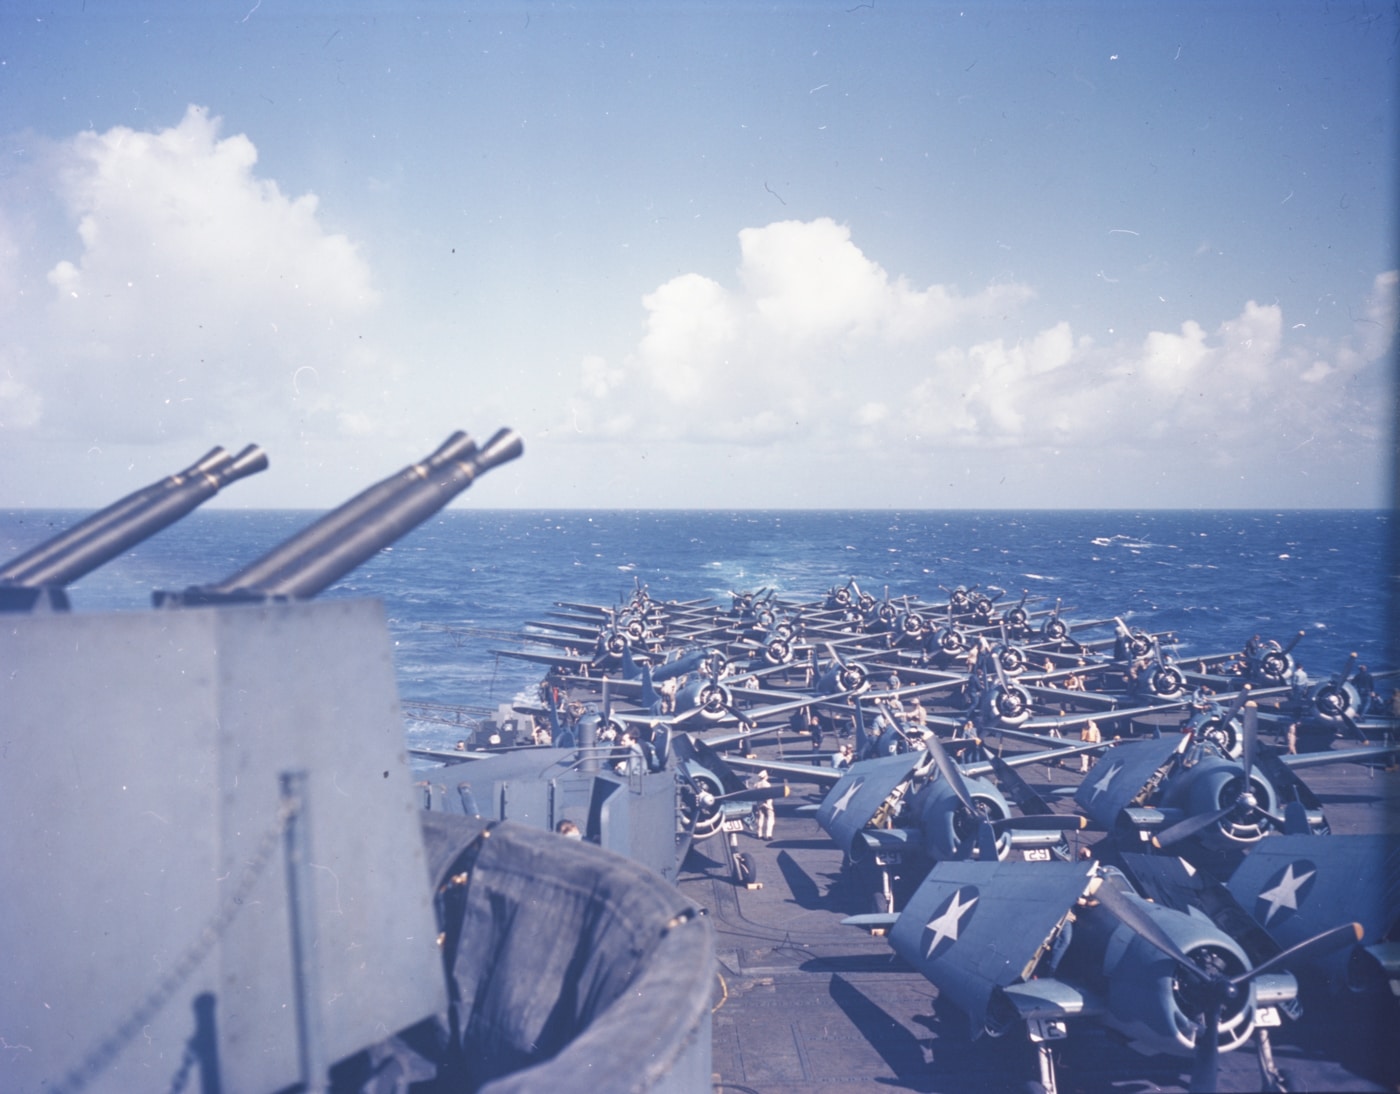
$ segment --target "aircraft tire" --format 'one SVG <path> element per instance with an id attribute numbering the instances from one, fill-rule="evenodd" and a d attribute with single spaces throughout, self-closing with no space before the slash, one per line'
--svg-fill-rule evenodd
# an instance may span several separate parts
<path id="1" fill-rule="evenodd" d="M 746 885 L 756 882 L 757 876 L 756 864 L 749 853 L 742 851 L 737 851 L 734 855 L 735 872 L 740 883 Z"/>

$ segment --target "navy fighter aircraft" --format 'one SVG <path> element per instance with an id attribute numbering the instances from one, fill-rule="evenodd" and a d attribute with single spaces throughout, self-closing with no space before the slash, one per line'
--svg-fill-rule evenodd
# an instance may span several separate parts
<path id="1" fill-rule="evenodd" d="M 1284 836 L 1259 843 L 1228 879 L 1230 893 L 1281 946 L 1292 946 L 1345 916 L 1357 920 L 1365 931 L 1353 949 L 1319 955 L 1307 966 L 1320 975 L 1332 990 L 1370 991 L 1393 1002 L 1400 994 L 1400 850 L 1392 837 L 1373 835 L 1331 835 L 1324 843 L 1308 835 Z"/>
<path id="2" fill-rule="evenodd" d="M 1283 969 L 1303 954 L 1320 952 L 1357 938 L 1360 925 L 1347 922 L 1261 963 L 1253 964 L 1237 941 L 1206 919 L 1142 900 L 1118 871 L 1093 862 L 1044 863 L 953 861 L 936 864 L 901 914 L 856 915 L 843 921 L 859 927 L 888 929 L 891 947 L 970 1017 L 974 1038 L 985 1032 L 996 1037 L 1023 1023 L 1038 1053 L 1041 1083 L 1048 1094 L 1057 1091 L 1052 1044 L 1068 1035 L 1067 1022 L 1092 1019 L 1123 1035 L 1138 1052 L 1192 1058 L 1192 1090 L 1215 1090 L 1219 1054 L 1241 1047 L 1257 1032 L 1263 1068 L 1267 1061 L 1266 1026 L 1280 1024 L 1279 1007 L 1296 998 L 1297 981 Z"/>
<path id="3" fill-rule="evenodd" d="M 1100 758 L 1075 791 L 1075 800 L 1095 827 L 1121 833 L 1133 844 L 1167 848 L 1187 856 L 1191 841 L 1212 854 L 1236 853 L 1272 833 L 1324 833 L 1328 830 L 1318 801 L 1293 773 L 1295 769 L 1320 764 L 1375 759 L 1387 754 L 1387 748 L 1351 749 L 1299 755 L 1266 756 L 1257 748 L 1257 708 L 1252 701 L 1244 704 L 1244 730 L 1240 759 L 1233 759 L 1213 739 L 1186 734 L 1119 743 Z"/>
<path id="4" fill-rule="evenodd" d="M 952 760 L 938 737 L 929 737 L 924 748 L 860 761 L 842 770 L 768 760 L 761 766 L 795 781 L 815 782 L 829 787 L 814 817 L 845 854 L 846 862 L 858 870 L 874 869 L 878 883 L 872 898 L 878 911 L 892 911 L 900 894 L 899 880 L 918 881 L 933 861 L 970 858 L 997 859 L 1018 851 L 1030 858 L 1065 857 L 1063 832 L 1083 827 L 1082 817 L 1056 813 L 1022 781 L 1016 780 L 1011 791 L 1024 812 L 1017 815 L 1001 790 L 984 776 L 995 773 L 1005 781 L 1012 767 L 1078 754 L 1083 745 L 990 761 L 960 764 Z M 735 767 L 755 767 L 757 761 L 731 760 Z M 959 743 L 976 746 L 975 738 Z"/>

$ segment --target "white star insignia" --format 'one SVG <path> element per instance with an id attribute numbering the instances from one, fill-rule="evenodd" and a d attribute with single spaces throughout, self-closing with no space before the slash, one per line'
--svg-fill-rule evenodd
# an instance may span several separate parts
<path id="1" fill-rule="evenodd" d="M 1302 886 L 1315 875 L 1316 870 L 1310 870 L 1297 876 L 1294 875 L 1294 864 L 1290 863 L 1285 870 L 1284 874 L 1276 886 L 1260 893 L 1258 899 L 1269 903 L 1269 908 L 1264 919 L 1265 927 L 1281 906 L 1296 911 L 1298 907 L 1297 895 Z"/>
<path id="2" fill-rule="evenodd" d="M 959 890 L 953 897 L 942 913 L 929 921 L 925 929 L 933 933 L 926 950 L 926 959 L 931 957 L 942 941 L 946 939 L 956 941 L 961 920 L 977 902 L 978 898 L 975 894 L 964 904 L 962 900 L 965 890 Z"/>
<path id="3" fill-rule="evenodd" d="M 842 795 L 832 805 L 832 817 L 837 816 L 849 807 L 851 800 L 863 784 L 865 778 L 861 777 L 854 780 Z"/>
<path id="4" fill-rule="evenodd" d="M 1099 794 L 1107 790 L 1118 773 L 1122 768 L 1122 762 L 1113 765 L 1097 782 L 1093 784 L 1093 794 L 1091 797 L 1091 801 L 1096 799 Z"/>

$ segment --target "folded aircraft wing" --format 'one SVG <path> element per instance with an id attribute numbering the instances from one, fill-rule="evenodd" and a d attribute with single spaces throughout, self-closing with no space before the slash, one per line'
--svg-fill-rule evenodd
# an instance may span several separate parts
<path id="1" fill-rule="evenodd" d="M 969 1015 L 974 1030 L 982 1030 L 994 991 L 1026 983 L 1066 915 L 1085 891 L 1095 864 L 1091 862 L 1039 863 L 954 860 L 937 863 L 904 908 L 890 934 L 891 947 Z M 1064 997 L 1059 1004 L 1067 1009 L 1084 1005 Z"/>
<path id="2" fill-rule="evenodd" d="M 1073 798 L 1094 824 L 1107 830 L 1112 828 L 1119 814 L 1141 791 L 1154 772 L 1166 763 L 1183 740 L 1179 736 L 1121 742 L 1106 752 L 1084 778 Z"/>
<path id="3" fill-rule="evenodd" d="M 842 778 L 828 792 L 817 812 L 816 819 L 820 825 L 844 851 L 849 851 L 854 838 L 875 815 L 894 789 L 907 779 L 916 766 L 928 757 L 922 750 L 858 762 L 845 771 Z"/>

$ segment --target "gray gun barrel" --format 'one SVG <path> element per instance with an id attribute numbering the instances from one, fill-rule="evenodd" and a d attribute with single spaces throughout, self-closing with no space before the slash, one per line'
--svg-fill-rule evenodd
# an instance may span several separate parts
<path id="1" fill-rule="evenodd" d="M 61 587 L 79 578 L 182 517 L 230 483 L 268 467 L 267 455 L 256 445 L 249 445 L 234 458 L 222 448 L 215 448 L 193 466 L 130 495 L 8 563 L 0 572 L 0 582 L 27 588 L 42 586 Z"/>
<path id="2" fill-rule="evenodd" d="M 522 454 L 524 442 L 512 429 L 501 429 L 480 449 L 459 440 L 466 435 L 455 435 L 430 457 L 346 503 L 355 510 L 348 518 L 337 510 L 229 579 L 214 585 L 190 588 L 179 594 L 157 593 L 156 604 L 190 604 L 269 599 L 299 599 L 313 597 L 387 545 L 402 537 L 472 484 L 483 473 Z M 376 493 L 377 505 L 365 500 L 370 493 Z M 257 581 L 249 581 L 249 574 L 259 575 Z"/>
<path id="3" fill-rule="evenodd" d="M 464 432 L 458 430 L 426 458 L 373 485 L 283 542 L 260 558 L 216 585 L 201 587 L 210 596 L 229 594 L 241 589 L 261 589 L 279 575 L 305 564 L 307 560 L 323 553 L 327 545 L 346 534 L 347 530 L 406 490 L 429 479 L 433 473 L 451 460 L 471 457 L 476 451 L 476 443 Z"/>
<path id="4" fill-rule="evenodd" d="M 0 567 L 0 581 L 25 582 L 25 572 L 48 565 L 52 559 L 60 557 L 85 538 L 96 535 L 129 519 L 131 514 L 156 494 L 196 475 L 211 473 L 233 459 L 222 446 L 216 446 L 188 468 L 142 488 L 84 519 L 75 525 L 30 549 Z"/>

